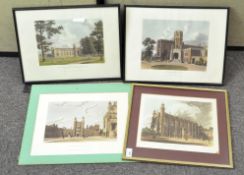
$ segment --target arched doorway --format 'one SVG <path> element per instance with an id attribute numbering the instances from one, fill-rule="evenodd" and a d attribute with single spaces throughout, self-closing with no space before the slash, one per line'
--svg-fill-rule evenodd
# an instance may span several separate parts
<path id="1" fill-rule="evenodd" d="M 179 55 L 176 51 L 173 55 L 173 59 L 178 59 L 179 57 Z"/>

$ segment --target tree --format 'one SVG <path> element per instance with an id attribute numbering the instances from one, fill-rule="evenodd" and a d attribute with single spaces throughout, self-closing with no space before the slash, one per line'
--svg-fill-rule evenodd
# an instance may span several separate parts
<path id="1" fill-rule="evenodd" d="M 147 58 L 151 58 L 153 54 L 154 44 L 156 43 L 155 40 L 152 39 L 148 37 L 144 39 L 143 44 L 145 48 L 144 49 L 143 53 L 143 57 Z"/>
<path id="2" fill-rule="evenodd" d="M 94 39 L 94 46 L 96 50 L 97 54 L 101 56 L 102 59 L 104 50 L 103 37 L 103 24 L 101 20 L 99 20 L 99 21 L 95 23 L 95 27 L 93 31 L 91 32 L 90 37 L 93 37 Z"/>
<path id="3" fill-rule="evenodd" d="M 200 65 L 204 65 L 204 59 L 201 57 L 200 56 L 199 63 Z"/>
<path id="4" fill-rule="evenodd" d="M 155 131 L 150 128 L 146 127 L 142 129 L 142 135 L 145 136 L 156 136 L 157 134 Z"/>
<path id="5" fill-rule="evenodd" d="M 84 55 L 91 54 L 95 54 L 96 52 L 93 42 L 94 42 L 93 39 L 94 38 L 88 37 L 84 37 L 86 38 L 82 38 L 80 41 L 81 47 L 82 45 L 82 52 Z"/>
<path id="6" fill-rule="evenodd" d="M 48 39 L 52 38 L 52 36 L 56 34 L 60 34 L 64 27 L 60 26 L 55 27 L 55 21 L 51 20 L 47 20 L 49 21 L 35 21 L 36 38 L 37 42 L 37 46 L 41 51 L 42 61 L 45 61 L 45 55 L 49 50 L 50 52 L 50 45 L 52 45 L 52 42 L 49 42 Z"/>

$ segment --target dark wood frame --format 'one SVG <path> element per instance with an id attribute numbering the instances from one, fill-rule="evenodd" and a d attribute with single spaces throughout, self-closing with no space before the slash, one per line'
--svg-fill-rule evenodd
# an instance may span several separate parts
<path id="1" fill-rule="evenodd" d="M 46 80 L 40 81 L 25 81 L 23 64 L 22 61 L 22 57 L 20 47 L 20 43 L 18 31 L 17 26 L 16 14 L 14 13 L 17 11 L 39 10 L 46 10 L 63 9 L 67 9 L 86 8 L 96 8 L 117 7 L 118 9 L 118 15 L 119 35 L 119 42 L 120 46 L 122 44 L 121 39 L 121 28 L 120 9 L 120 5 L 118 4 L 107 5 L 103 5 L 99 4 L 101 5 L 82 5 L 62 6 L 54 6 L 32 7 L 14 8 L 12 9 L 16 34 L 18 50 L 19 50 L 18 54 L 20 58 L 20 62 L 22 75 L 22 80 L 24 84 L 28 85 L 32 84 L 47 83 L 67 82 L 76 82 L 80 81 L 85 82 L 94 81 L 98 81 L 117 80 L 121 80 L 123 76 L 122 57 L 122 53 L 121 46 L 119 50 L 120 54 L 120 60 L 119 58 L 120 64 L 120 77 L 112 78 L 106 78 L 78 79 L 74 79 L 56 80 L 52 80 L 44 81 Z M 9 55 L 17 56 L 15 53 Z"/>
<path id="2" fill-rule="evenodd" d="M 232 150 L 231 137 L 230 124 L 228 102 L 228 94 L 226 90 L 221 90 L 202 88 L 183 87 L 169 86 L 143 85 L 144 84 L 134 84 L 132 90 L 132 95 L 131 100 L 132 102 L 127 122 L 127 130 L 125 140 L 124 142 L 123 159 L 128 160 L 148 161 L 149 162 L 163 163 L 182 164 L 186 165 L 207 166 L 226 168 L 233 168 Z M 158 95 L 169 95 L 185 97 L 215 98 L 217 102 L 217 119 L 218 125 L 219 153 L 214 154 L 210 153 L 190 152 L 186 151 L 166 150 L 167 149 L 162 150 L 153 148 L 141 148 L 136 146 L 137 135 L 138 129 L 141 94 L 143 93 Z M 126 148 L 132 148 L 133 150 L 131 157 L 126 156 Z"/>
<path id="3" fill-rule="evenodd" d="M 224 81 L 225 67 L 226 69 L 225 62 L 226 58 L 227 42 L 228 31 L 229 17 L 229 7 L 210 7 L 204 6 L 206 7 L 194 6 L 158 6 L 140 5 L 125 5 L 124 8 L 124 18 L 123 22 L 124 24 L 123 29 L 124 33 L 123 42 L 124 42 L 123 47 L 123 51 L 124 55 L 123 56 L 124 60 L 123 67 L 124 76 L 123 78 L 124 82 L 133 83 L 141 83 L 160 84 L 186 84 L 205 85 L 213 85 L 220 86 L 224 85 Z M 140 80 L 136 81 L 130 80 L 126 80 L 126 74 L 125 76 L 126 70 L 126 9 L 127 7 L 144 8 L 159 8 L 182 9 L 226 9 L 227 11 L 226 28 L 225 41 L 225 45 L 223 65 L 223 73 L 221 83 L 207 83 L 189 82 L 177 82 L 159 81 L 150 81 Z M 239 50 L 235 47 L 229 47 L 233 50 Z M 244 45 L 243 48 L 244 50 Z"/>

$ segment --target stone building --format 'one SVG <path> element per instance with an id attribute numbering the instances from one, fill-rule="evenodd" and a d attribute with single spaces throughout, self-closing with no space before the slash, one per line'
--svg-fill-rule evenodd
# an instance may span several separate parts
<path id="1" fill-rule="evenodd" d="M 207 51 L 208 50 L 204 49 L 195 47 L 189 47 L 183 50 L 184 57 L 183 58 L 183 62 L 190 64 L 196 64 L 202 60 L 202 63 L 200 64 L 206 64 L 207 60 L 206 61 L 207 55 L 206 57 Z"/>
<path id="2" fill-rule="evenodd" d="M 175 31 L 174 34 L 174 41 L 171 49 L 170 60 L 176 59 L 180 61 L 180 62 L 184 62 L 182 60 L 183 55 L 182 57 L 183 44 L 184 46 L 183 39 L 183 32 L 181 31 Z"/>
<path id="3" fill-rule="evenodd" d="M 64 137 L 62 138 L 67 137 L 73 137 L 74 131 L 73 133 L 73 129 L 62 128 L 58 127 L 58 125 L 57 124 L 54 124 L 50 125 L 46 125 L 45 130 L 45 136 L 43 137 L 48 138 L 57 138 Z"/>
<path id="4" fill-rule="evenodd" d="M 165 112 L 165 109 L 164 104 L 162 104 L 159 112 L 155 111 L 154 110 L 151 122 L 151 128 L 158 136 L 172 138 L 179 138 L 187 140 L 188 139 L 194 139 L 211 140 L 212 138 L 212 128 L 207 129 L 202 127 L 202 126 L 195 122 L 188 119 L 186 119 L 174 116 L 169 114 Z"/>
<path id="5" fill-rule="evenodd" d="M 73 137 L 74 136 L 74 132 L 73 129 L 67 128 L 63 127 L 65 128 L 62 128 L 63 136 L 66 137 Z"/>
<path id="6" fill-rule="evenodd" d="M 55 58 L 69 57 L 73 57 L 80 56 L 82 53 L 81 48 L 77 48 L 74 44 L 73 47 L 74 48 L 51 48 L 52 56 Z"/>
<path id="7" fill-rule="evenodd" d="M 89 126 L 88 125 L 85 129 L 84 137 L 85 135 L 85 137 L 94 136 L 100 136 L 102 131 L 101 130 L 99 125 L 97 124 Z"/>
<path id="8" fill-rule="evenodd" d="M 85 133 L 85 121 L 84 116 L 81 121 L 78 121 L 76 117 L 74 120 L 73 127 L 73 136 L 79 137 L 83 137 Z"/>
<path id="9" fill-rule="evenodd" d="M 117 102 L 109 102 L 108 106 L 108 110 L 104 117 L 103 121 L 104 125 L 103 131 L 105 136 L 107 137 L 111 137 L 112 138 L 117 137 Z"/>
<path id="10" fill-rule="evenodd" d="M 157 40 L 156 54 L 158 58 L 159 57 L 161 61 L 166 60 L 168 60 L 170 57 L 171 53 L 171 49 L 173 42 L 172 40 L 158 39 L 160 40 Z"/>
<path id="11" fill-rule="evenodd" d="M 45 130 L 45 136 L 43 137 L 47 138 L 51 138 L 62 137 L 62 129 L 57 126 L 59 125 L 53 124 L 51 125 L 46 125 Z"/>
<path id="12" fill-rule="evenodd" d="M 208 53 L 206 48 L 201 46 L 192 45 L 184 44 L 183 37 L 183 31 L 178 30 L 174 32 L 174 36 L 173 40 L 169 40 L 161 39 L 157 40 L 156 51 L 156 56 L 160 58 L 161 61 L 165 61 L 166 60 L 171 61 L 175 61 L 175 60 L 182 63 L 194 64 L 201 58 L 205 60 L 206 61 Z"/>
<path id="13" fill-rule="evenodd" d="M 57 124 L 47 125 L 46 124 L 45 131 L 45 138 L 72 137 L 83 137 L 96 136 L 100 136 L 112 138 L 116 138 L 117 136 L 117 102 L 109 102 L 108 105 L 107 111 L 103 118 L 103 128 L 100 128 L 100 125 L 97 124 L 93 125 L 85 125 L 85 120 L 84 116 L 79 122 L 75 117 L 73 123 L 73 127 L 69 128 L 59 128 Z"/>

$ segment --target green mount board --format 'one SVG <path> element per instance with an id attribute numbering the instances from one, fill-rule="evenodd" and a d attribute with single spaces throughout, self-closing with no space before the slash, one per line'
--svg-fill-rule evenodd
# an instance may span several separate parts
<path id="1" fill-rule="evenodd" d="M 116 162 L 128 162 L 122 160 L 122 149 L 120 154 L 91 154 L 83 155 L 85 154 L 79 155 L 58 155 L 32 156 L 30 155 L 33 137 L 33 133 L 35 125 L 39 96 L 40 94 L 75 93 L 90 93 L 95 92 L 93 93 L 102 92 L 127 92 L 130 97 L 131 88 L 131 84 L 113 83 L 109 83 L 105 84 L 80 84 L 58 85 L 33 85 L 31 89 L 31 93 L 29 103 L 26 119 L 25 127 L 19 159 L 19 165 L 42 164 L 57 164 L 80 163 L 104 163 L 111 162 L 109 163 Z"/>

